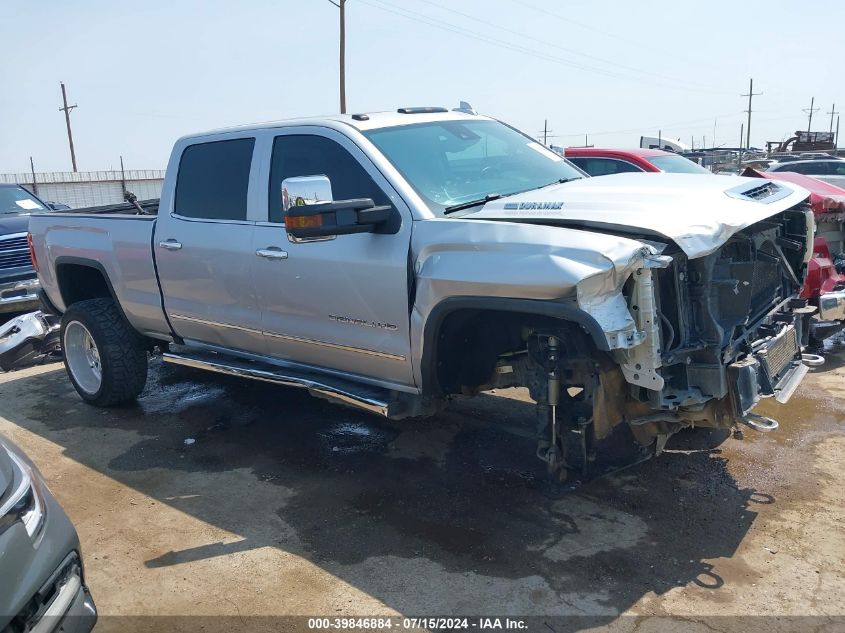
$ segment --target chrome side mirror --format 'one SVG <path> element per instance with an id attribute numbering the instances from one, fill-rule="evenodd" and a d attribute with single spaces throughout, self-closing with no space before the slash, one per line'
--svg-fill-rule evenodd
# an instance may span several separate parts
<path id="1" fill-rule="evenodd" d="M 293 207 L 324 203 L 333 202 L 331 183 L 328 177 L 324 175 L 313 175 L 287 178 L 282 181 L 281 188 L 283 214 L 287 215 L 289 209 Z"/>

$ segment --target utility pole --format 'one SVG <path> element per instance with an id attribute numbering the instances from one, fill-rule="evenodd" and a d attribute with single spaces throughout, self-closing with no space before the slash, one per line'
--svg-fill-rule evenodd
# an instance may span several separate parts
<path id="1" fill-rule="evenodd" d="M 544 122 L 544 126 L 542 130 L 537 133 L 542 135 L 542 141 L 543 145 L 548 146 L 548 139 L 558 136 L 551 133 L 554 131 L 548 128 L 548 121 L 547 118 Z"/>
<path id="2" fill-rule="evenodd" d="M 740 138 L 740 142 L 739 146 L 741 150 L 743 147 L 744 129 L 744 125 L 742 122 L 741 124 Z"/>
<path id="3" fill-rule="evenodd" d="M 345 6 L 346 0 L 327 0 L 333 5 L 339 9 L 339 85 L 340 107 L 340 113 L 345 115 L 346 111 L 345 61 L 345 43 L 346 39 L 345 30 Z"/>
<path id="4" fill-rule="evenodd" d="M 839 121 L 840 117 L 838 116 L 837 115 L 834 142 L 834 149 L 835 151 L 838 147 L 839 127 Z"/>
<path id="5" fill-rule="evenodd" d="M 803 109 L 803 113 L 804 112 L 808 114 L 808 126 L 807 131 L 809 135 L 811 129 L 811 125 L 814 112 L 818 111 L 819 109 L 818 107 L 814 108 L 814 97 L 811 97 L 811 103 L 809 109 Z"/>
<path id="6" fill-rule="evenodd" d="M 346 93 L 345 70 L 345 47 L 346 42 L 345 25 L 345 6 L 346 0 L 339 0 L 339 6 L 340 18 L 339 25 L 340 33 L 339 37 L 340 41 L 339 45 L 340 87 L 340 106 L 341 114 L 346 113 Z"/>
<path id="7" fill-rule="evenodd" d="M 547 119 L 544 119 L 543 138 L 543 144 L 547 146 L 549 144 L 547 143 L 548 137 L 548 132 L 550 131 L 548 128 L 548 123 Z"/>
<path id="8" fill-rule="evenodd" d="M 66 89 L 64 83 L 60 81 L 63 101 L 63 107 L 58 110 L 65 113 L 66 124 L 69 144 L 72 163 L 73 172 L 77 172 L 77 166 L 72 135 L 70 119 L 70 111 L 73 109 L 78 107 L 77 104 L 68 107 Z"/>
<path id="9" fill-rule="evenodd" d="M 831 115 L 829 132 L 832 133 L 833 131 L 834 115 L 838 115 L 840 113 L 836 111 L 835 110 L 835 103 L 834 103 L 830 111 L 825 114 L 829 114 Z"/>
<path id="10" fill-rule="evenodd" d="M 32 174 L 33 184 L 33 194 L 37 196 L 38 194 L 37 187 L 36 178 L 33 159 L 31 155 L 30 157 L 31 173 Z"/>
<path id="11" fill-rule="evenodd" d="M 122 194 L 125 198 L 127 192 L 124 165 L 123 158 L 120 154 L 120 164 L 121 178 Z"/>
<path id="12" fill-rule="evenodd" d="M 750 149 L 751 117 L 752 109 L 751 105 L 753 96 L 758 96 L 763 94 L 761 93 L 753 93 L 753 77 L 749 81 L 749 93 L 740 95 L 742 97 L 748 96 L 748 108 L 746 111 L 748 116 L 747 120 L 746 137 L 746 147 Z M 740 146 L 742 146 L 741 142 Z"/>

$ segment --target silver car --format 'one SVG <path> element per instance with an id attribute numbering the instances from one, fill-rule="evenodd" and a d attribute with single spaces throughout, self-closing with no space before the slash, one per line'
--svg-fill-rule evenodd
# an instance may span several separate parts
<path id="1" fill-rule="evenodd" d="M 775 163 L 766 170 L 772 172 L 792 172 L 811 176 L 840 187 L 845 187 L 845 160 L 831 157 L 826 159 L 815 159 L 780 162 Z"/>
<path id="2" fill-rule="evenodd" d="M 79 540 L 73 525 L 48 489 L 40 473 L 23 452 L 6 438 L 0 434 L 0 633 L 46 633 L 57 631 L 68 633 L 88 633 L 97 621 L 97 611 L 84 580 Z"/>

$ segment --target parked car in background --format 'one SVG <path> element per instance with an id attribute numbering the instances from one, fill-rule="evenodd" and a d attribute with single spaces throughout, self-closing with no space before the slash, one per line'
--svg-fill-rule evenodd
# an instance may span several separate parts
<path id="1" fill-rule="evenodd" d="M 37 296 L 38 282 L 36 272 L 32 265 L 27 240 L 27 233 L 30 213 L 50 211 L 50 206 L 19 185 L 13 184 L 0 184 L 0 313 L 19 312 L 34 310 L 40 305 Z"/>
<path id="2" fill-rule="evenodd" d="M 580 148 L 565 148 L 565 158 L 583 170 L 591 176 L 599 176 L 630 172 L 654 172 L 700 174 L 712 174 L 709 170 L 688 159 L 671 152 L 654 149 L 618 149 Z"/>
<path id="3" fill-rule="evenodd" d="M 50 492 L 38 470 L 17 446 L 0 433 L 0 631 L 7 633 L 55 632 L 86 633 L 92 629 L 97 619 L 97 611 L 85 581 L 79 541 L 76 531 L 65 513 Z"/>
<path id="4" fill-rule="evenodd" d="M 811 176 L 840 187 L 845 187 L 845 159 L 835 158 L 831 157 L 824 159 L 799 160 L 784 162 L 780 161 L 770 166 L 767 170 L 769 172 L 791 172 Z"/>

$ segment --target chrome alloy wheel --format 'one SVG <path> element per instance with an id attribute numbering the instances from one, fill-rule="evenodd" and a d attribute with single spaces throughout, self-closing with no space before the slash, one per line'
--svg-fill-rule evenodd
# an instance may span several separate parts
<path id="1" fill-rule="evenodd" d="M 78 386 L 87 393 L 93 395 L 98 392 L 102 383 L 102 366 L 98 348 L 89 330 L 80 321 L 73 321 L 66 326 L 63 344 L 65 357 L 68 368 Z"/>

